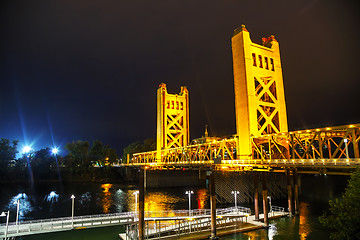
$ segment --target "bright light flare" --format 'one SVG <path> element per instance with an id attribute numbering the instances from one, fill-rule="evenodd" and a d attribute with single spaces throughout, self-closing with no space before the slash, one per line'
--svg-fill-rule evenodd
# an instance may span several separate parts
<path id="1" fill-rule="evenodd" d="M 23 153 L 28 153 L 33 149 L 29 146 L 25 146 L 22 150 Z"/>
<path id="2" fill-rule="evenodd" d="M 60 151 L 56 148 L 53 148 L 52 150 L 52 154 L 56 154 Z"/>

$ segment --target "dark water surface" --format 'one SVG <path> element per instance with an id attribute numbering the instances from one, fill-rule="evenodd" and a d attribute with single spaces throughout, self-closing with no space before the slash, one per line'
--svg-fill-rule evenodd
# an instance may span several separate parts
<path id="1" fill-rule="evenodd" d="M 20 198 L 20 221 L 45 218 L 66 217 L 71 216 L 71 195 L 75 194 L 75 215 L 83 215 L 120 212 L 133 211 L 135 206 L 135 197 L 134 193 L 137 189 L 136 185 L 104 183 L 72 183 L 61 186 L 57 183 L 37 183 L 33 189 L 25 184 L 1 184 L 0 193 L 0 211 L 10 210 L 10 221 L 15 221 L 16 209 L 15 200 Z M 220 238 L 223 239 L 328 239 L 329 234 L 328 230 L 321 226 L 317 219 L 328 206 L 328 200 L 333 199 L 340 196 L 346 186 L 348 178 L 343 176 L 303 175 L 301 182 L 300 215 L 292 218 L 288 217 L 270 221 L 270 228 L 244 233 L 240 233 Z M 184 192 L 191 189 L 195 192 L 191 199 L 192 208 L 209 208 L 207 188 L 186 188 L 148 189 L 145 198 L 145 211 L 151 211 L 188 209 L 188 199 Z M 21 239 L 30 240 L 37 239 L 52 240 L 65 239 L 70 240 L 77 239 L 118 239 L 117 235 L 125 229 L 121 226 L 88 229 L 23 237 Z M 272 199 L 273 205 L 287 207 L 286 199 Z M 0 223 L 4 223 L 5 219 L 1 218 Z M 239 204 L 245 206 L 249 204 Z"/>

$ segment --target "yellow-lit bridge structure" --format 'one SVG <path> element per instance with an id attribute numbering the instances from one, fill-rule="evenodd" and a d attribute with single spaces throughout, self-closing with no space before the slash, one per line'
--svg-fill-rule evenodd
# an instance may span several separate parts
<path id="1" fill-rule="evenodd" d="M 353 124 L 296 131 L 289 131 L 288 128 L 279 44 L 273 35 L 262 39 L 262 45 L 256 44 L 251 41 L 249 31 L 243 25 L 234 31 L 232 42 L 235 102 L 236 134 L 229 138 L 209 137 L 206 130 L 204 137 L 194 140 L 189 144 L 189 96 L 187 88 L 182 86 L 180 94 L 167 94 L 166 84 L 160 84 L 157 95 L 157 150 L 134 154 L 131 159 L 128 155 L 126 166 L 140 167 L 139 180 L 139 239 L 144 239 L 144 179 L 146 179 L 146 170 L 199 170 L 199 174 L 204 171 L 209 180 L 211 215 L 211 239 L 216 239 L 216 211 L 215 176 L 221 171 L 253 172 L 253 186 L 255 219 L 259 220 L 259 174 L 263 185 L 261 192 L 263 205 L 264 223 L 268 226 L 268 203 L 267 172 L 285 172 L 288 197 L 288 208 L 291 216 L 294 205 L 295 215 L 299 210 L 298 173 L 348 174 L 360 165 L 359 147 L 360 133 L 360 124 Z"/>
<path id="2" fill-rule="evenodd" d="M 199 139 L 202 143 L 195 144 L 182 147 L 161 150 L 161 159 L 157 159 L 157 151 L 153 151 L 134 154 L 133 158 L 128 164 L 134 166 L 143 166 L 147 169 L 174 169 L 202 167 L 208 167 L 213 166 L 214 169 L 232 171 L 285 171 L 289 167 L 295 167 L 304 172 L 314 172 L 340 174 L 346 174 L 348 170 L 360 166 L 359 150 L 360 130 L 360 124 L 312 129 L 290 132 L 263 135 L 258 137 L 250 137 L 253 151 L 250 159 L 236 159 L 236 144 L 237 138 L 222 139 L 206 138 Z"/>
<path id="3" fill-rule="evenodd" d="M 235 112 L 237 133 L 232 138 L 224 138 L 208 137 L 206 132 L 204 137 L 193 141 L 189 144 L 189 108 L 188 92 L 186 87 L 182 87 L 179 95 L 167 93 L 165 84 L 159 85 L 157 101 L 157 150 L 153 151 L 134 154 L 127 164 L 133 166 L 144 166 L 151 169 L 160 169 L 189 168 L 210 166 L 214 169 L 241 171 L 285 171 L 285 167 L 300 168 L 304 171 L 330 172 L 342 174 L 344 169 L 352 169 L 360 164 L 359 155 L 360 124 L 356 124 L 296 131 L 288 131 L 284 90 L 279 45 L 274 36 L 262 39 L 262 45 L 256 44 L 251 41 L 249 31 L 243 25 L 235 30 L 232 39 L 235 103 Z"/>

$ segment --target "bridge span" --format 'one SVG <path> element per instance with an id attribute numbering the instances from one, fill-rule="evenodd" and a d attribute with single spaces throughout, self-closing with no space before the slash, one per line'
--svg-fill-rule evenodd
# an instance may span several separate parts
<path id="1" fill-rule="evenodd" d="M 237 150 L 236 148 L 238 139 L 236 137 L 219 139 L 205 137 L 197 140 L 194 144 L 176 148 L 162 149 L 160 157 L 157 151 L 153 151 L 134 154 L 124 166 L 135 167 L 141 167 L 152 170 L 161 169 L 178 169 L 211 168 L 215 170 L 228 171 L 280 171 L 285 172 L 287 168 L 298 168 L 298 172 L 305 173 L 349 174 L 352 170 L 360 165 L 359 147 L 360 133 L 360 124 L 347 125 L 270 134 L 258 136 L 251 136 L 252 150 L 252 155 L 241 158 L 237 158 Z"/>

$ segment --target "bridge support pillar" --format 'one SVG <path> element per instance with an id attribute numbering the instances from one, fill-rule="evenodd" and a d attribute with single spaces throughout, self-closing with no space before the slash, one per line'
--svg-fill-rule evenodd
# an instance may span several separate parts
<path id="1" fill-rule="evenodd" d="M 293 174 L 294 190 L 294 201 L 295 215 L 298 215 L 299 213 L 299 198 L 298 194 L 299 196 L 298 185 L 298 177 L 297 170 L 295 169 L 293 169 Z"/>
<path id="2" fill-rule="evenodd" d="M 139 223 L 138 221 L 139 240 L 144 240 L 145 227 L 144 214 L 144 191 L 145 193 L 144 186 L 144 169 L 140 168 L 139 179 L 139 201 L 138 205 L 139 211 Z"/>
<path id="3" fill-rule="evenodd" d="M 290 174 L 290 170 L 288 169 L 286 170 L 287 184 L 288 200 L 288 208 L 290 216 L 294 215 L 293 214 L 293 210 L 292 205 L 293 207 L 292 193 L 291 178 Z"/>
<path id="4" fill-rule="evenodd" d="M 255 216 L 255 220 L 258 220 L 259 218 L 259 204 L 258 200 L 259 196 L 258 181 L 258 173 L 256 172 L 253 173 L 254 179 L 254 202 Z"/>
<path id="5" fill-rule="evenodd" d="M 211 216 L 211 234 L 210 239 L 218 239 L 216 235 L 216 206 L 215 187 L 215 180 L 214 176 L 215 172 L 213 170 L 210 175 L 210 198 Z"/>
<path id="6" fill-rule="evenodd" d="M 267 190 L 267 182 L 266 175 L 264 172 L 262 175 L 262 186 L 263 204 L 264 220 L 264 224 L 268 226 L 269 225 L 268 214 L 269 210 L 268 207 Z"/>

